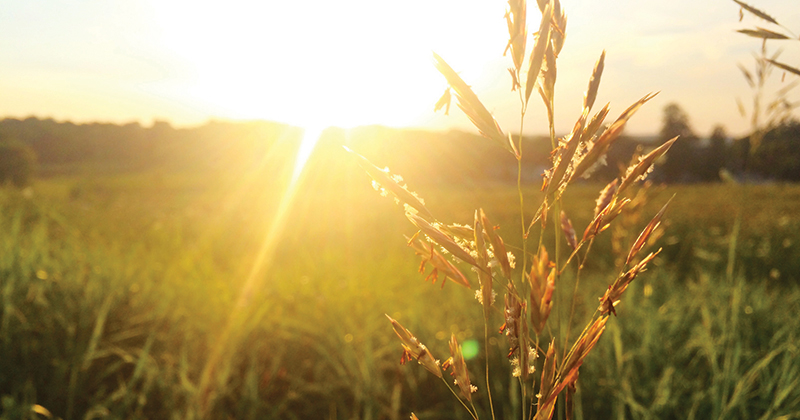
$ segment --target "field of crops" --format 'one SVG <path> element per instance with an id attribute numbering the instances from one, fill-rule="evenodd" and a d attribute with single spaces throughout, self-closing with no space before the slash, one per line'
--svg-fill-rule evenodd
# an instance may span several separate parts
<path id="1" fill-rule="evenodd" d="M 357 165 L 345 160 L 338 175 L 312 167 L 296 186 L 289 181 L 290 174 L 264 168 L 229 177 L 165 173 L 65 177 L 40 180 L 27 190 L 0 189 L 0 418 L 97 418 L 327 418 L 402 419 L 414 412 L 420 418 L 468 418 L 459 404 L 442 383 L 415 363 L 399 364 L 402 349 L 384 313 L 402 322 L 444 360 L 451 332 L 472 351 L 466 364 L 477 386 L 476 406 L 482 418 L 490 418 L 485 392 L 484 359 L 492 359 L 491 387 L 498 419 L 518 417 L 518 387 L 505 360 L 508 347 L 497 330 L 503 323 L 501 298 L 491 321 L 489 348 L 484 348 L 482 311 L 471 290 L 453 283 L 431 285 L 418 270 L 420 261 L 402 237 L 416 232 L 399 206 L 375 193 Z M 582 326 L 618 269 L 616 242 L 629 243 L 674 193 L 658 244 L 664 251 L 629 288 L 607 330 L 582 368 L 577 391 L 576 418 L 800 418 L 800 185 L 756 185 L 743 192 L 741 185 L 651 187 L 647 201 L 615 230 L 600 234 L 582 276 L 574 315 Z M 475 209 L 482 206 L 519 260 L 519 199 L 514 186 L 481 184 L 470 189 L 415 188 L 440 219 L 470 224 Z M 562 205 L 580 233 L 588 225 L 601 184 L 572 186 Z M 556 290 L 553 320 L 566 327 L 574 278 L 567 273 Z M 743 215 L 732 278 L 726 276 L 730 235 L 741 202 Z M 529 188 L 525 208 L 532 213 L 541 199 L 536 185 Z"/>

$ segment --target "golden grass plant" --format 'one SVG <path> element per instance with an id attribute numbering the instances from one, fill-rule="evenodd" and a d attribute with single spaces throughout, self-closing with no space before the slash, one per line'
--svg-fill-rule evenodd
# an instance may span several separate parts
<path id="1" fill-rule="evenodd" d="M 572 334 L 580 275 L 596 237 L 608 229 L 634 198 L 642 202 L 645 198 L 631 194 L 634 186 L 646 178 L 656 162 L 677 139 L 672 139 L 632 163 L 626 172 L 600 192 L 592 220 L 579 236 L 560 201 L 566 189 L 603 163 L 605 154 L 621 134 L 629 118 L 656 94 L 647 94 L 623 111 L 614 122 L 604 125 L 610 106 L 591 114 L 604 68 L 605 52 L 601 54 L 590 77 L 580 113 L 569 135 L 558 138 L 554 126 L 557 58 L 565 42 L 567 18 L 558 0 L 537 0 L 541 20 L 530 43 L 526 0 L 510 0 L 506 15 L 509 37 L 506 52 L 511 58 L 510 77 L 520 103 L 520 124 L 516 138 L 503 129 L 464 79 L 440 55 L 433 53 L 434 64 L 449 85 L 434 109 L 449 109 L 452 98 L 484 137 L 509 152 L 509 158 L 517 161 L 521 247 L 509 247 L 482 208 L 475 209 L 473 220 L 465 225 L 439 220 L 420 197 L 405 185 L 401 177 L 378 167 L 354 151 L 347 149 L 373 180 L 376 189 L 403 204 L 407 218 L 419 230 L 407 243 L 422 260 L 421 272 L 427 263 L 434 267 L 428 279 L 453 282 L 467 288 L 476 287 L 475 297 L 480 304 L 484 327 L 483 352 L 490 352 L 490 337 L 498 331 L 508 339 L 508 362 L 519 385 L 520 417 L 524 419 L 551 419 L 557 410 L 570 419 L 573 415 L 580 368 L 602 335 L 626 288 L 661 251 L 651 249 L 669 202 L 663 206 L 630 245 L 605 293 L 577 336 Z M 396 319 L 387 316 L 403 347 L 401 362 L 415 360 L 447 386 L 472 419 L 495 415 L 488 354 L 484 366 L 486 382 L 475 387 L 468 371 L 477 367 L 468 365 L 455 334 L 449 339 L 450 358 L 436 354 Z M 543 199 L 533 213 L 526 204 L 522 178 L 523 128 L 534 90 L 538 92 L 548 116 L 552 167 L 544 172 Z M 558 292 L 567 273 L 576 280 L 571 302 Z M 548 224 L 555 230 L 552 242 L 545 241 Z M 479 399 L 484 401 L 483 411 L 474 404 Z M 454 388 L 444 373 L 449 368 Z M 560 319 L 569 310 L 569 322 Z M 517 269 L 515 260 L 521 261 L 521 269 Z M 538 241 L 532 241 L 538 231 Z"/>

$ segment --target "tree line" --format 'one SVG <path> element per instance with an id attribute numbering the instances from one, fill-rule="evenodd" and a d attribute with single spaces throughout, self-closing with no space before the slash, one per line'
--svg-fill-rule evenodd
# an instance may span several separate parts
<path id="1" fill-rule="evenodd" d="M 302 129 L 272 122 L 229 122 L 213 121 L 193 128 L 175 128 L 166 122 L 158 121 L 148 128 L 136 123 L 122 125 L 102 123 L 78 124 L 31 117 L 24 119 L 0 119 L 0 182 L 24 187 L 35 173 L 43 176 L 92 171 L 192 170 L 210 172 L 234 172 L 265 164 L 266 158 L 272 166 L 291 164 L 303 135 Z M 666 183 L 718 182 L 721 176 L 752 180 L 800 181 L 800 121 L 787 120 L 767 131 L 754 150 L 747 138 L 731 139 L 720 125 L 706 138 L 701 138 L 692 131 L 687 114 L 676 103 L 664 107 L 663 125 L 658 140 L 621 136 L 609 151 L 606 164 L 595 171 L 590 179 L 606 182 L 620 175 L 641 154 L 675 136 L 680 136 L 664 160 L 657 165 L 653 179 Z M 414 183 L 468 184 L 516 182 L 516 162 L 509 162 L 479 135 L 459 131 L 441 132 L 369 126 L 348 130 L 331 128 L 324 131 L 310 163 L 331 170 L 345 157 L 341 153 L 343 144 L 386 164 L 398 173 L 415 174 Z M 550 141 L 544 136 L 531 136 L 524 139 L 526 149 L 523 181 L 534 184 L 541 181 L 541 173 L 549 166 Z"/>
<path id="2" fill-rule="evenodd" d="M 692 131 L 688 117 L 679 105 L 673 103 L 665 106 L 663 116 L 663 124 L 660 134 L 660 140 L 666 140 L 680 135 L 679 140 L 673 145 L 661 167 L 658 175 L 661 180 L 668 183 L 711 182 L 719 181 L 723 178 L 732 178 L 742 181 L 769 181 L 796 182 L 800 181 L 800 121 L 789 118 L 777 123 L 763 134 L 755 148 L 751 144 L 751 136 L 735 139 L 728 136 L 723 126 L 716 126 L 708 138 L 702 139 Z"/>

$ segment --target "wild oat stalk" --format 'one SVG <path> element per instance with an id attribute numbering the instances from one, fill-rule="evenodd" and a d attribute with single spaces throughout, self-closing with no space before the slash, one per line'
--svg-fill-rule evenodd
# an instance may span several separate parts
<path id="1" fill-rule="evenodd" d="M 601 130 L 609 109 L 608 104 L 592 116 L 591 110 L 597 97 L 606 55 L 603 51 L 592 72 L 579 115 L 570 133 L 562 138 L 556 138 L 554 122 L 555 107 L 556 60 L 565 40 L 566 16 L 558 0 L 537 0 L 541 18 L 531 47 L 528 52 L 527 5 L 525 0 L 511 0 L 505 16 L 509 34 L 506 52 L 510 52 L 512 88 L 520 95 L 520 121 L 517 143 L 505 132 L 468 84 L 442 57 L 434 53 L 434 63 L 449 85 L 434 108 L 448 111 L 453 98 L 482 135 L 511 154 L 518 164 L 518 192 L 520 199 L 522 271 L 515 271 L 515 255 L 507 251 L 505 243 L 483 210 L 478 208 L 470 225 L 445 224 L 425 207 L 424 201 L 403 184 L 401 178 L 379 168 L 355 152 L 348 150 L 373 179 L 374 186 L 385 195 L 393 195 L 398 203 L 403 203 L 407 218 L 419 230 L 407 243 L 422 260 L 420 272 L 429 264 L 434 268 L 425 279 L 451 281 L 469 288 L 477 284 L 476 299 L 480 302 L 485 328 L 485 352 L 489 351 L 489 332 L 495 307 L 496 290 L 504 291 L 503 324 L 499 331 L 507 337 L 512 374 L 519 379 L 523 419 L 552 419 L 559 396 L 565 399 L 564 414 L 571 419 L 579 369 L 603 333 L 607 322 L 628 286 L 658 254 L 656 250 L 639 260 L 638 255 L 658 229 L 667 205 L 654 217 L 631 246 L 622 267 L 578 337 L 569 345 L 571 327 L 578 286 L 576 281 L 566 335 L 560 333 L 561 322 L 558 318 L 554 327 L 548 321 L 553 308 L 562 306 L 557 293 L 561 275 L 576 257 L 580 263 L 573 268 L 578 278 L 596 237 L 609 227 L 631 200 L 623 195 L 632 185 L 645 179 L 658 159 L 665 154 L 677 139 L 671 139 L 631 164 L 621 178 L 612 182 L 599 194 L 593 218 L 580 237 L 565 212 L 560 211 L 560 198 L 568 187 L 600 165 L 634 113 L 656 94 L 646 95 L 629 107 L 611 124 Z M 534 89 L 538 92 L 545 106 L 552 148 L 552 167 L 544 173 L 543 198 L 533 217 L 527 220 L 521 176 L 524 121 Z M 442 367 L 450 369 L 459 393 L 446 384 L 472 418 L 480 416 L 474 405 L 476 387 L 472 384 L 467 365 L 455 336 L 450 339 L 450 357 L 442 365 L 420 341 L 394 319 L 388 318 L 403 347 L 401 362 L 415 360 L 437 377 L 443 378 Z M 556 212 L 554 254 L 548 254 L 541 231 L 535 253 L 528 252 L 527 239 L 539 222 L 544 230 L 549 212 Z M 486 354 L 486 395 L 491 416 L 495 416 L 490 387 L 489 358 Z M 562 263 L 559 259 L 561 233 L 572 253 Z M 471 266 L 470 277 L 457 267 Z M 550 342 L 545 353 L 538 344 L 545 341 Z M 560 353 L 556 344 L 562 340 L 565 344 Z M 539 353 L 544 353 L 544 359 L 537 362 Z M 468 278 L 477 277 L 476 284 Z"/>

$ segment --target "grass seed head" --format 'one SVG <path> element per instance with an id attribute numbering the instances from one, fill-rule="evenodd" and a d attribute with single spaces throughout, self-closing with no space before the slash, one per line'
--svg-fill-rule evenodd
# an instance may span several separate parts
<path id="1" fill-rule="evenodd" d="M 644 180 L 648 174 L 652 169 L 654 162 L 666 153 L 679 137 L 676 136 L 663 144 L 646 155 L 640 158 L 638 163 L 628 168 L 625 176 L 619 188 L 619 192 L 621 192 L 637 181 Z"/>
<path id="2" fill-rule="evenodd" d="M 586 154 L 576 168 L 572 176 L 575 179 L 585 174 L 589 175 L 589 170 L 595 166 L 606 153 L 615 140 L 620 136 L 627 122 L 643 104 L 653 98 L 656 94 L 651 93 L 645 96 L 625 110 L 612 125 L 607 128 L 590 146 Z"/>
<path id="3" fill-rule="evenodd" d="M 557 362 L 555 339 L 552 339 L 547 350 L 542 368 L 542 373 L 539 391 L 537 395 L 537 411 L 534 420 L 548 420 L 553 416 L 555 398 L 551 398 L 556 384 Z"/>
<path id="4" fill-rule="evenodd" d="M 539 29 L 529 61 L 529 65 L 525 87 L 525 101 L 526 107 L 534 87 L 537 83 L 538 78 L 544 61 L 546 51 L 550 42 L 550 28 L 553 15 L 552 3 L 548 2 L 543 8 L 540 0 L 539 4 L 542 11 L 542 17 Z"/>
<path id="5" fill-rule="evenodd" d="M 611 201 L 616 195 L 618 184 L 618 179 L 614 179 L 613 181 L 608 184 L 604 188 L 601 192 L 596 202 L 596 206 L 594 212 L 594 218 L 609 205 Z"/>
<path id="6" fill-rule="evenodd" d="M 591 239 L 598 235 L 609 227 L 611 222 L 621 213 L 623 209 L 631 200 L 627 198 L 620 200 L 616 197 L 612 197 L 611 201 L 597 214 L 587 227 L 583 236 L 582 241 L 586 241 Z"/>
<path id="7" fill-rule="evenodd" d="M 747 4 L 743 2 L 738 0 L 734 0 L 741 8 L 766 21 L 774 24 L 779 25 L 779 23 L 772 17 L 766 13 Z"/>
<path id="8" fill-rule="evenodd" d="M 479 209 L 479 215 L 485 232 L 491 243 L 494 257 L 500 265 L 502 273 L 506 279 L 511 279 L 511 269 L 512 271 L 511 263 L 508 257 L 504 242 L 500 236 L 495 232 L 495 228 L 490 222 L 483 209 Z"/>
<path id="9" fill-rule="evenodd" d="M 649 254 L 640 262 L 622 275 L 618 276 L 614 283 L 610 285 L 604 295 L 600 299 L 600 305 L 597 309 L 604 315 L 611 313 L 616 315 L 615 308 L 620 300 L 621 296 L 627 288 L 630 283 L 642 272 L 646 270 L 646 265 L 662 250 L 660 249 L 655 252 Z"/>
<path id="10" fill-rule="evenodd" d="M 478 389 L 471 384 L 465 360 L 462 353 L 461 347 L 458 343 L 455 334 L 451 334 L 451 338 L 449 344 L 451 357 L 450 360 L 451 374 L 454 378 L 455 384 L 458 386 L 462 396 L 468 401 L 472 399 L 471 394 L 475 392 Z"/>
<path id="11" fill-rule="evenodd" d="M 526 0 L 508 0 L 509 8 L 505 15 L 509 34 L 509 41 L 505 51 L 511 50 L 512 59 L 516 71 L 512 71 L 512 76 L 516 81 L 516 74 L 521 71 L 526 49 L 527 33 L 526 21 L 527 15 L 527 9 Z"/>
<path id="12" fill-rule="evenodd" d="M 573 157 L 578 149 L 579 144 L 580 144 L 585 123 L 588 116 L 588 109 L 585 109 L 575 124 L 571 133 L 564 144 L 557 149 L 557 153 L 554 156 L 554 165 L 552 170 L 548 172 L 547 187 L 545 195 L 549 195 L 560 189 L 566 182 L 569 178 L 568 170 L 573 166 Z"/>
<path id="13" fill-rule="evenodd" d="M 484 226 L 477 210 L 474 217 L 474 239 L 477 255 L 476 267 L 478 272 L 482 296 L 480 300 L 484 309 L 484 314 L 488 317 L 493 300 L 493 280 L 489 266 L 489 259 L 484 236 Z"/>
<path id="14" fill-rule="evenodd" d="M 577 380 L 579 369 L 586 357 L 595 345 L 604 331 L 608 317 L 602 316 L 584 330 L 581 335 L 576 341 L 563 363 L 558 374 L 557 383 L 545 404 L 554 403 L 557 396 L 565 387 L 573 383 Z"/>
<path id="15" fill-rule="evenodd" d="M 464 249 L 454 241 L 454 239 L 413 212 L 406 212 L 406 217 L 426 235 L 426 236 L 449 252 L 455 257 L 465 262 L 474 266 L 477 266 L 477 261 L 472 257 L 468 251 Z"/>
<path id="16" fill-rule="evenodd" d="M 674 195 L 652 219 L 641 233 L 631 248 L 626 260 L 626 264 L 629 264 L 645 244 L 652 233 L 657 229 L 666 210 L 674 197 Z"/>
<path id="17" fill-rule="evenodd" d="M 575 250 L 578 244 L 577 241 L 576 233 L 571 222 L 564 211 L 562 209 L 560 216 L 561 227 L 562 231 L 566 237 L 568 243 L 573 250 Z"/>
<path id="18" fill-rule="evenodd" d="M 552 308 L 553 303 L 552 298 L 555 287 L 556 269 L 553 267 L 549 269 L 549 274 L 541 279 L 537 284 L 532 283 L 530 295 L 531 303 L 531 325 L 538 335 L 543 330 Z"/>
<path id="19" fill-rule="evenodd" d="M 600 81 L 604 67 L 605 52 L 604 50 L 596 63 L 584 98 L 584 109 L 588 111 L 592 108 L 596 98 L 599 87 Z"/>
<path id="20" fill-rule="evenodd" d="M 436 376 L 441 378 L 442 374 L 439 361 L 435 359 L 430 351 L 419 340 L 397 321 L 387 315 L 386 316 L 391 323 L 395 333 L 401 339 L 401 344 L 404 349 L 403 355 L 401 359 L 401 365 L 412 358 Z"/>
<path id="21" fill-rule="evenodd" d="M 435 249 L 434 245 L 421 240 L 415 234 L 415 237 L 408 239 L 408 246 L 412 247 L 415 251 L 422 259 L 419 269 L 419 273 L 424 273 L 426 263 L 430 263 L 433 269 L 425 280 L 431 280 L 434 285 L 440 273 L 446 278 L 442 279 L 441 287 L 443 288 L 445 284 L 445 279 L 449 279 L 454 282 L 463 286 L 471 289 L 471 284 L 465 275 L 454 265 Z"/>
<path id="22" fill-rule="evenodd" d="M 448 83 L 455 93 L 458 103 L 459 108 L 463 111 L 480 132 L 483 136 L 496 142 L 496 143 L 516 156 L 518 155 L 514 145 L 510 140 L 503 132 L 495 119 L 478 98 L 472 90 L 456 72 L 437 54 L 433 52 L 434 63 L 436 67 L 445 77 Z"/>
<path id="23" fill-rule="evenodd" d="M 390 192 L 401 202 L 406 204 L 415 210 L 424 217 L 430 220 L 434 220 L 434 216 L 430 212 L 425 206 L 423 200 L 419 198 L 416 194 L 408 190 L 404 184 L 401 184 L 403 178 L 396 176 L 390 176 L 388 170 L 380 169 L 363 156 L 344 146 L 345 150 L 351 153 L 356 159 L 359 165 L 383 188 Z"/>

